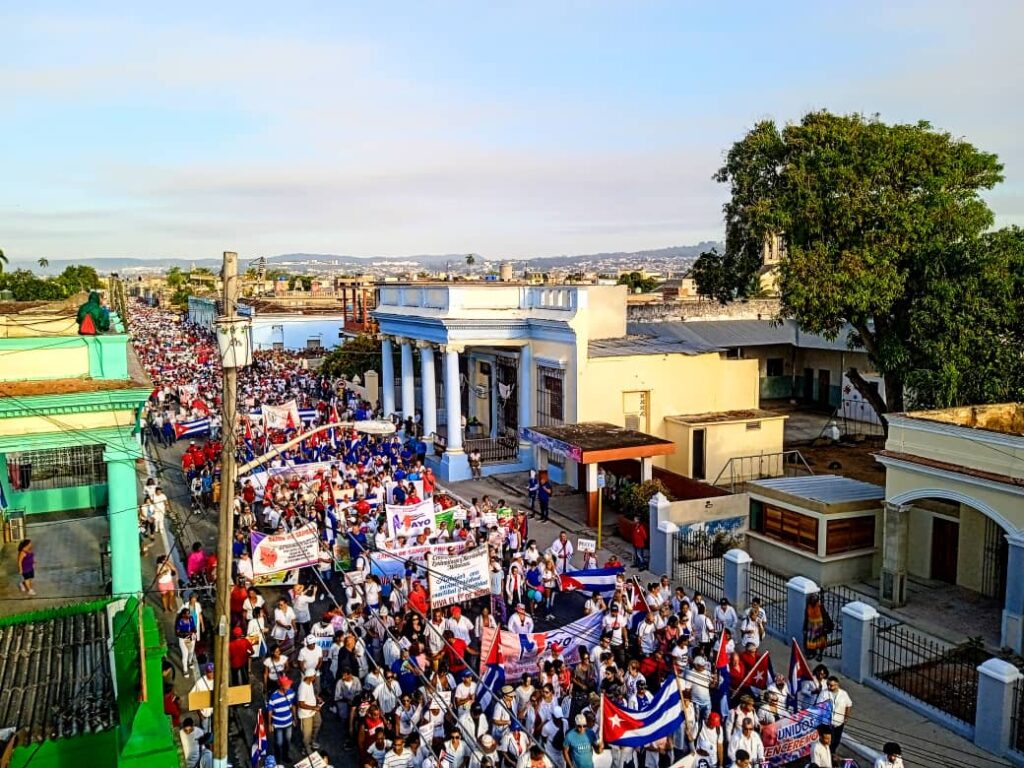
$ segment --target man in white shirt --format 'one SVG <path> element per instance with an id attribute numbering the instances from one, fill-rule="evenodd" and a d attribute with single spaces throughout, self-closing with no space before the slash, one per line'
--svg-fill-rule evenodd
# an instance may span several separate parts
<path id="1" fill-rule="evenodd" d="M 815 703 L 821 703 L 827 701 L 832 702 L 832 727 L 831 750 L 834 754 L 838 749 L 841 741 L 846 719 L 848 718 L 852 709 L 852 698 L 840 687 L 838 678 L 834 676 L 829 676 L 825 687 L 818 696 Z"/>
<path id="2" fill-rule="evenodd" d="M 549 550 L 554 558 L 556 571 L 560 574 L 564 574 L 571 570 L 571 562 L 574 552 L 573 546 L 569 540 L 566 532 L 562 531 L 559 535 L 558 539 L 553 542 Z"/>
<path id="3" fill-rule="evenodd" d="M 738 750 L 742 750 L 748 753 L 753 764 L 760 765 L 765 759 L 765 751 L 760 737 L 754 730 L 754 720 L 751 716 L 742 721 L 741 730 L 734 734 L 729 742 L 728 756 L 735 763 Z"/>
<path id="4" fill-rule="evenodd" d="M 212 754 L 210 750 L 202 745 L 201 741 L 206 735 L 206 730 L 196 727 L 192 718 L 188 717 L 183 720 L 179 735 L 182 746 L 185 768 L 210 768 L 212 764 Z"/>
<path id="5" fill-rule="evenodd" d="M 833 768 L 832 754 L 830 748 L 832 733 L 831 727 L 824 725 L 818 727 L 818 739 L 812 743 L 810 757 L 810 762 L 818 768 Z"/>
<path id="6" fill-rule="evenodd" d="M 533 618 L 527 615 L 524 603 L 518 603 L 515 608 L 515 613 L 508 619 L 508 631 L 518 634 L 532 634 L 534 630 Z"/>
<path id="7" fill-rule="evenodd" d="M 318 683 L 323 659 L 323 651 L 317 646 L 317 638 L 311 634 L 305 638 L 304 646 L 297 655 L 297 661 L 303 676 L 304 677 L 313 677 Z"/>
<path id="8" fill-rule="evenodd" d="M 321 726 L 321 702 L 317 696 L 314 686 L 316 676 L 308 676 L 303 678 L 297 689 L 297 696 L 298 716 L 304 747 L 307 752 L 319 749 L 319 745 L 316 740 Z"/>
<path id="9" fill-rule="evenodd" d="M 388 669 L 384 673 L 384 680 L 374 689 L 373 693 L 374 697 L 377 701 L 382 713 L 386 716 L 390 716 L 398 707 L 402 694 L 400 685 L 395 678 L 395 674 L 392 670 Z"/>
<path id="10" fill-rule="evenodd" d="M 641 652 L 647 655 L 653 654 L 656 650 L 658 645 L 658 640 L 656 634 L 657 626 L 655 622 L 655 614 L 652 612 L 648 612 L 644 620 L 638 626 L 636 632 Z"/>
<path id="11" fill-rule="evenodd" d="M 204 674 L 198 678 L 189 693 L 202 692 L 210 691 L 210 706 L 199 709 L 198 712 L 201 717 L 200 726 L 206 726 L 199 729 L 204 732 L 209 731 L 213 711 L 212 700 L 214 684 L 213 672 L 215 666 L 211 663 L 206 663 L 203 669 Z"/>

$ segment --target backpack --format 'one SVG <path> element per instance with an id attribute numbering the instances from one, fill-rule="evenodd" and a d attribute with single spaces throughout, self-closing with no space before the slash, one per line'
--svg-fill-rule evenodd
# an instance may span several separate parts
<path id="1" fill-rule="evenodd" d="M 91 314 L 86 313 L 79 327 L 79 335 L 97 335 L 97 328 Z"/>

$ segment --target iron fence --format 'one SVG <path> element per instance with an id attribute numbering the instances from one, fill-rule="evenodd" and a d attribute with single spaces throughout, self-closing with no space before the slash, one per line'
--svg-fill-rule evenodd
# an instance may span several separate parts
<path id="1" fill-rule="evenodd" d="M 1016 682 L 1011 734 L 1011 749 L 1020 753 L 1024 753 L 1024 677 Z"/>
<path id="2" fill-rule="evenodd" d="M 786 586 L 788 578 L 756 563 L 751 563 L 748 572 L 749 576 L 748 593 L 751 601 L 755 598 L 759 599 L 768 626 L 784 634 L 786 627 L 786 613 L 788 594 Z"/>
<path id="3" fill-rule="evenodd" d="M 717 601 L 724 593 L 724 567 L 723 554 L 736 545 L 736 537 L 726 537 L 700 531 L 686 530 L 675 533 L 674 546 L 673 576 L 675 581 L 710 598 L 709 602 Z"/>
<path id="4" fill-rule="evenodd" d="M 954 646 L 925 636 L 902 624 L 875 622 L 872 646 L 872 676 L 885 684 L 971 726 L 975 723 L 978 686 L 977 666 L 992 656 L 977 641 L 970 641 Z"/>
<path id="5" fill-rule="evenodd" d="M 495 438 L 473 438 L 464 440 L 464 450 L 468 454 L 474 450 L 479 450 L 482 464 L 495 463 L 505 463 L 516 460 L 518 456 L 518 438 L 512 434 Z"/>

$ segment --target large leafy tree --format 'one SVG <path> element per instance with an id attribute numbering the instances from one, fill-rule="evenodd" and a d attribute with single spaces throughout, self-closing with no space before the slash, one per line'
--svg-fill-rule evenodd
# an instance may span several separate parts
<path id="1" fill-rule="evenodd" d="M 8 259 L 1 248 L 0 251 L 0 273 L 2 273 L 5 267 L 8 263 Z"/>
<path id="2" fill-rule="evenodd" d="M 657 280 L 649 277 L 645 277 L 641 272 L 633 271 L 634 272 L 624 273 L 619 276 L 617 283 L 628 287 L 629 293 L 647 293 L 653 291 L 657 285 Z"/>
<path id="3" fill-rule="evenodd" d="M 362 334 L 347 340 L 340 346 L 330 351 L 324 356 L 320 371 L 325 375 L 332 378 L 344 377 L 350 379 L 357 375 L 362 378 L 367 370 L 381 371 L 381 344 L 368 334 Z"/>
<path id="4" fill-rule="evenodd" d="M 996 157 L 925 123 L 888 125 L 873 117 L 815 112 L 781 130 L 770 121 L 760 123 L 730 149 L 716 179 L 730 185 L 731 197 L 725 206 L 726 242 L 724 254 L 704 254 L 694 273 L 700 290 L 702 276 L 713 276 L 708 292 L 724 300 L 749 293 L 767 236 L 783 232 L 786 249 L 780 273 L 781 315 L 795 318 L 806 330 L 835 337 L 846 322 L 854 326 L 854 341 L 862 345 L 885 381 L 887 406 L 855 368 L 847 372 L 858 389 L 880 412 L 903 409 L 908 381 L 937 406 L 975 398 L 990 399 L 1013 388 L 1008 380 L 981 386 L 971 368 L 986 351 L 975 347 L 981 337 L 991 340 L 1005 335 L 1007 326 L 993 321 L 1006 306 L 1004 292 L 994 290 L 1019 267 L 1020 232 L 1005 232 L 983 237 L 994 217 L 979 194 L 1002 180 L 1002 167 Z M 999 254 L 986 254 L 986 244 L 999 244 Z M 968 329 L 975 342 L 963 342 Z"/>

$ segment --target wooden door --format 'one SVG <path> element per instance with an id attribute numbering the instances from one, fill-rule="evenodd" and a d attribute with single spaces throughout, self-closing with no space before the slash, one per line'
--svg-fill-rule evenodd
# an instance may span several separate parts
<path id="1" fill-rule="evenodd" d="M 703 429 L 695 429 L 692 433 L 692 478 L 698 480 L 702 480 L 706 479 L 706 431 Z"/>
<path id="2" fill-rule="evenodd" d="M 811 368 L 805 368 L 803 374 L 803 398 L 805 402 L 811 402 L 814 398 L 814 370 Z"/>
<path id="3" fill-rule="evenodd" d="M 933 517 L 932 538 L 931 579 L 953 584 L 957 584 L 957 571 L 959 532 L 959 522 L 937 517 Z"/>

